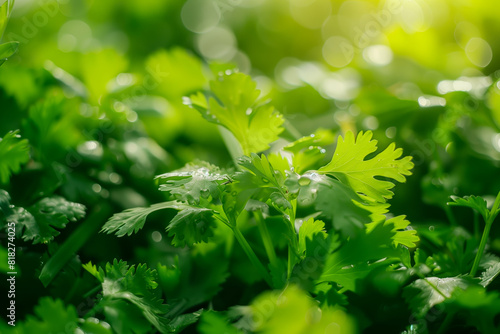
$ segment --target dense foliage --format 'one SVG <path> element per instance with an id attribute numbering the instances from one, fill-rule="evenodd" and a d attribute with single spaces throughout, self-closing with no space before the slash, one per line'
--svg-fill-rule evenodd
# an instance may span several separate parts
<path id="1" fill-rule="evenodd" d="M 0 114 L 0 262 L 2 297 L 16 312 L 2 312 L 0 333 L 346 333 L 500 333 L 500 227 L 500 95 L 499 18 L 493 2 L 412 1 L 242 0 L 132 1 L 50 0 L 42 2 L 6 0 L 0 8 Z"/>

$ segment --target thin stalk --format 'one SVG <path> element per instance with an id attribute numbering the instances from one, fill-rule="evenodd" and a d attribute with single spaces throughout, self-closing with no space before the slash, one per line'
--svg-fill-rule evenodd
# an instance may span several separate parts
<path id="1" fill-rule="evenodd" d="M 289 279 L 291 276 L 295 262 L 296 258 L 295 253 L 293 248 L 296 247 L 296 237 L 292 241 L 293 245 L 291 244 L 288 245 L 288 249 L 287 278 Z M 291 201 L 292 207 L 290 211 L 290 219 L 291 227 L 294 233 L 292 234 L 295 236 L 295 214 L 297 205 L 297 201 L 296 199 Z"/>
<path id="2" fill-rule="evenodd" d="M 485 226 L 478 250 L 474 261 L 473 266 L 470 272 L 470 276 L 474 277 L 476 274 L 479 266 L 480 260 L 484 251 L 489 234 L 491 227 L 492 223 L 489 219 Z"/>
<path id="3" fill-rule="evenodd" d="M 87 298 L 93 295 L 99 291 L 102 287 L 102 286 L 100 283 L 99 285 L 93 288 L 83 295 L 83 298 Z"/>
<path id="4" fill-rule="evenodd" d="M 267 255 L 272 266 L 277 267 L 278 265 L 277 258 L 272 240 L 268 230 L 263 216 L 261 211 L 257 210 L 258 211 L 254 211 L 254 217 L 257 223 L 264 245 Z"/>
<path id="5" fill-rule="evenodd" d="M 241 232 L 237 227 L 233 227 L 233 231 L 235 236 L 237 240 L 240 244 L 246 254 L 253 265 L 260 273 L 262 277 L 267 282 L 269 286 L 272 286 L 272 281 L 270 275 L 262 263 L 258 258 L 249 244 L 246 239 Z"/>
<path id="6" fill-rule="evenodd" d="M 474 211 L 474 222 L 473 220 L 474 226 L 474 235 L 475 239 L 479 239 L 480 237 L 480 229 L 479 218 L 479 214 L 475 209 Z"/>
<path id="7" fill-rule="evenodd" d="M 438 334 L 442 334 L 446 332 L 447 329 L 451 323 L 453 319 L 454 315 L 454 313 L 447 313 L 447 314 L 444 320 L 439 328 L 437 332 Z"/>
<path id="8" fill-rule="evenodd" d="M 290 245 L 288 245 L 288 251 L 287 268 L 287 279 L 289 279 L 291 277 L 293 266 L 294 257 L 293 250 L 292 250 Z"/>
<path id="9" fill-rule="evenodd" d="M 73 286 L 66 295 L 65 294 L 64 301 L 65 303 L 69 303 L 69 302 L 74 295 L 77 290 L 80 286 L 80 284 L 81 278 L 79 277 L 78 276 L 74 282 Z M 97 286 L 100 287 L 101 287 L 101 285 Z M 85 296 L 84 298 L 86 298 Z"/>
<path id="10" fill-rule="evenodd" d="M 297 140 L 302 137 L 302 135 L 289 120 L 285 120 L 284 122 L 284 126 L 286 130 L 294 139 L 295 140 Z"/>
<path id="11" fill-rule="evenodd" d="M 230 131 L 225 128 L 221 126 L 218 126 L 219 131 L 224 142 L 226 147 L 228 150 L 236 167 L 238 167 L 238 159 L 244 155 L 243 149 L 238 141 Z"/>
<path id="12" fill-rule="evenodd" d="M 343 294 L 345 292 L 349 290 L 345 287 L 343 287 L 337 291 L 339 294 Z"/>
<path id="13" fill-rule="evenodd" d="M 450 223 L 450 225 L 456 227 L 458 225 L 456 220 L 452 212 L 450 207 L 447 205 L 443 206 L 444 209 L 447 217 Z"/>
<path id="14" fill-rule="evenodd" d="M 61 246 L 45 264 L 42 269 L 39 278 L 43 285 L 47 287 L 50 283 L 64 266 L 77 252 L 87 241 L 90 237 L 96 233 L 102 225 L 105 220 L 111 213 L 111 208 L 108 206 L 99 205 L 90 213 L 86 220 L 82 222 L 78 228 L 67 238 Z"/>
<path id="15" fill-rule="evenodd" d="M 500 190 L 499 193 L 497 195 L 496 199 L 492 208 L 490 212 L 491 212 L 490 219 L 493 221 L 496 217 L 496 211 L 499 209 L 500 205 Z"/>
<path id="16" fill-rule="evenodd" d="M 470 274 L 470 276 L 474 277 L 476 275 L 480 262 L 482 255 L 484 251 L 489 234 L 492 224 L 496 216 L 494 213 L 497 211 L 500 205 L 500 191 L 496 198 L 495 202 L 486 222 L 485 223 L 485 227 L 480 243 Z"/>

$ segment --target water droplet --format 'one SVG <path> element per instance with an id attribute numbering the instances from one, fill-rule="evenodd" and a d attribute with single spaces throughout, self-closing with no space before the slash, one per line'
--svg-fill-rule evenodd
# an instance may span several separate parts
<path id="1" fill-rule="evenodd" d="M 309 177 L 300 177 L 298 181 L 299 185 L 304 186 L 306 186 L 310 184 L 311 183 L 311 179 L 307 178 Z"/>
<path id="2" fill-rule="evenodd" d="M 434 231 L 435 229 L 435 227 L 433 226 L 429 226 L 429 231 Z"/>
<path id="3" fill-rule="evenodd" d="M 319 174 L 314 172 L 310 174 L 309 173 L 309 178 L 313 181 L 320 181 L 321 178 Z"/>
<path id="4" fill-rule="evenodd" d="M 262 178 L 262 182 L 267 183 L 269 183 L 269 180 L 266 178 Z"/>
<path id="5" fill-rule="evenodd" d="M 153 241 L 156 242 L 160 242 L 162 239 L 162 234 L 158 231 L 154 231 L 151 236 Z"/>

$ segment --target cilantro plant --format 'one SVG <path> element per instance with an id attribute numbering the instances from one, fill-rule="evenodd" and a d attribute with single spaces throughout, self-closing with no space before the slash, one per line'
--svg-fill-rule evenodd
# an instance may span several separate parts
<path id="1" fill-rule="evenodd" d="M 271 288 L 281 289 L 290 284 L 297 284 L 314 294 L 323 293 L 340 294 L 346 291 L 356 291 L 357 282 L 378 268 L 401 263 L 401 253 L 410 248 L 414 248 L 419 239 L 414 230 L 408 229 L 409 223 L 404 216 L 386 217 L 390 207 L 387 202 L 393 195 L 394 181 L 405 182 L 413 166 L 410 157 L 402 157 L 403 152 L 392 144 L 377 154 L 377 141 L 372 139 L 372 132 L 361 132 L 356 136 L 351 132 L 338 137 L 337 144 L 329 163 L 323 164 L 328 152 L 318 145 L 329 141 L 333 136 L 328 132 L 321 132 L 289 142 L 275 152 L 258 155 L 262 151 L 267 150 L 283 131 L 283 117 L 267 102 L 259 100 L 259 92 L 249 76 L 239 73 L 223 73 L 210 83 L 211 91 L 205 94 L 200 92 L 185 99 L 185 103 L 198 110 L 207 120 L 220 126 L 226 143 L 236 162 L 235 167 L 221 168 L 201 161 L 188 164 L 179 170 L 159 175 L 156 179 L 159 190 L 168 193 L 172 200 L 147 207 L 130 209 L 114 215 L 103 227 L 103 232 L 115 234 L 120 237 L 137 233 L 144 227 L 148 215 L 159 210 L 174 210 L 176 214 L 165 227 L 175 247 L 189 247 L 201 242 L 210 242 L 225 229 L 229 230 L 262 280 Z M 259 238 L 249 241 L 244 232 L 253 226 L 257 227 Z M 325 306 L 333 302 L 325 300 Z"/>

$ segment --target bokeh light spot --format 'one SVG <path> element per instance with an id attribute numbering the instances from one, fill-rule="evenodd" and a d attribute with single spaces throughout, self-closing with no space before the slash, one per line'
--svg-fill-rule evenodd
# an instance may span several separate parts
<path id="1" fill-rule="evenodd" d="M 57 41 L 58 47 L 61 51 L 66 52 L 79 51 L 83 51 L 91 45 L 92 41 L 92 33 L 91 29 L 88 24 L 82 21 L 78 20 L 71 20 L 73 21 L 66 22 L 60 29 L 58 33 L 58 37 Z"/>
<path id="2" fill-rule="evenodd" d="M 187 29 L 193 32 L 198 33 L 206 32 L 215 27 L 219 22 L 221 17 L 221 13 L 215 1 L 209 0 L 188 0 L 184 5 L 181 12 L 181 18 L 184 25 Z"/>
<path id="3" fill-rule="evenodd" d="M 470 39 L 465 48 L 465 51 L 468 58 L 473 64 L 479 67 L 485 67 L 491 62 L 492 58 L 492 50 L 488 42 L 483 39 L 478 37 L 475 37 Z"/>
<path id="4" fill-rule="evenodd" d="M 221 27 L 217 27 L 205 33 L 198 36 L 197 45 L 199 50 L 202 55 L 209 59 L 214 59 L 228 61 L 236 54 L 236 39 L 234 35 L 230 30 Z"/>
<path id="5" fill-rule="evenodd" d="M 384 45 L 373 45 L 368 47 L 363 50 L 363 58 L 369 63 L 376 66 L 383 66 L 387 65 L 391 62 L 393 58 L 393 54 L 392 50 L 388 47 Z"/>
<path id="6" fill-rule="evenodd" d="M 333 36 L 328 39 L 324 44 L 322 50 L 323 56 L 326 62 L 332 66 L 339 68 L 347 66 L 354 58 L 354 48 L 352 44 L 346 38 L 339 36 Z"/>
<path id="7" fill-rule="evenodd" d="M 306 1 L 302 0 L 291 0 L 290 3 L 290 11 L 292 16 L 298 23 L 307 28 L 312 29 L 316 29 L 320 28 L 330 15 L 332 10 L 332 6 L 330 0 L 310 0 Z"/>

